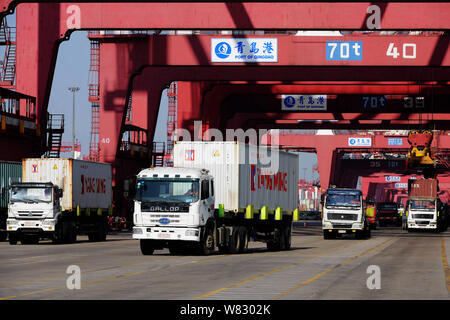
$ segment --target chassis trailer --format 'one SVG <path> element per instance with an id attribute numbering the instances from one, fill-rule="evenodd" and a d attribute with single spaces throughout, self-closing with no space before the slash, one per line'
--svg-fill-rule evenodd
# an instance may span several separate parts
<path id="1" fill-rule="evenodd" d="M 298 155 L 272 150 L 271 155 L 278 159 L 278 164 L 270 170 L 264 171 L 260 162 L 253 163 L 244 161 L 246 155 L 253 154 L 261 160 L 267 150 L 261 151 L 257 147 L 235 142 L 176 142 L 174 148 L 174 168 L 152 168 L 141 171 L 137 177 L 137 191 L 134 216 L 133 238 L 140 240 L 142 254 L 152 254 L 155 249 L 169 248 L 172 254 L 182 253 L 195 249 L 203 254 L 209 254 L 217 248 L 221 253 L 240 253 L 246 251 L 249 240 L 265 242 L 269 250 L 288 250 L 291 245 L 291 231 L 293 218 L 298 216 L 298 194 L 297 190 L 298 172 Z"/>
<path id="2" fill-rule="evenodd" d="M 37 243 L 40 238 L 49 238 L 55 242 L 72 243 L 76 241 L 77 234 L 82 233 L 87 234 L 90 241 L 105 241 L 108 230 L 107 218 L 111 211 L 112 196 L 111 173 L 111 166 L 108 164 L 70 159 L 40 159 L 24 159 L 22 167 L 23 182 L 11 184 L 7 224 L 7 228 L 10 244 L 16 244 L 19 240 L 23 243 Z"/>

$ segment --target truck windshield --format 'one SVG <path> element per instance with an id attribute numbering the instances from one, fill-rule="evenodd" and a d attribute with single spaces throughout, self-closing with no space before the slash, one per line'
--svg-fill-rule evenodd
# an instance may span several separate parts
<path id="1" fill-rule="evenodd" d="M 52 188 L 43 188 L 21 187 L 13 187 L 11 191 L 11 197 L 10 201 L 13 202 L 46 202 L 48 203 L 52 201 Z"/>
<path id="2" fill-rule="evenodd" d="M 378 209 L 381 210 L 389 210 L 396 211 L 397 209 L 397 204 L 395 203 L 382 203 L 378 205 Z"/>
<path id="3" fill-rule="evenodd" d="M 137 181 L 137 187 L 136 200 L 144 202 L 181 202 L 188 203 L 197 202 L 199 199 L 199 179 L 143 179 Z"/>
<path id="4" fill-rule="evenodd" d="M 435 201 L 433 200 L 411 200 L 410 202 L 410 206 L 411 210 L 417 210 L 434 211 L 435 207 Z"/>
<path id="5" fill-rule="evenodd" d="M 359 208 L 361 205 L 361 196 L 356 194 L 336 193 L 332 193 L 334 194 L 327 194 L 325 204 L 326 208 L 340 207 L 344 207 Z"/>

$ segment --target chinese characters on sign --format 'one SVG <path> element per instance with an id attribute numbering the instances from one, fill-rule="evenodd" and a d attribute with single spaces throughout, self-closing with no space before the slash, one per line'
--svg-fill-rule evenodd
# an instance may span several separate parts
<path id="1" fill-rule="evenodd" d="M 282 95 L 281 104 L 281 110 L 297 111 L 310 110 L 317 110 L 321 111 L 323 110 L 327 110 L 327 95 Z"/>
<path id="2" fill-rule="evenodd" d="M 278 44 L 276 38 L 213 38 L 211 41 L 211 61 L 214 62 L 261 62 L 278 62 Z"/>
<path id="3" fill-rule="evenodd" d="M 359 146 L 370 147 L 371 145 L 371 138 L 362 138 L 356 137 L 354 138 L 348 138 L 348 146 L 352 146 L 351 147 L 355 146 Z"/>

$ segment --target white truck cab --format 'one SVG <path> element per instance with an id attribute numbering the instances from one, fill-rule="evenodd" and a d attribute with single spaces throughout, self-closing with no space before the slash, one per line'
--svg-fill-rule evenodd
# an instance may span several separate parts
<path id="1" fill-rule="evenodd" d="M 133 238 L 141 241 L 141 249 L 144 254 L 151 254 L 154 249 L 161 249 L 166 246 L 172 251 L 182 243 L 199 243 L 205 238 L 203 234 L 206 226 L 214 222 L 214 181 L 208 170 L 202 169 L 186 168 L 159 167 L 146 169 L 140 172 L 137 177 L 136 197 L 133 221 L 134 219 Z M 212 241 L 211 238 L 204 241 Z"/>
<path id="2" fill-rule="evenodd" d="M 338 188 L 330 188 L 325 192 L 323 207 L 322 226 L 324 239 L 333 239 L 339 234 L 353 233 L 358 238 L 366 238 L 370 237 L 370 231 L 363 208 L 363 198 L 361 190 Z"/>
<path id="3" fill-rule="evenodd" d="M 29 182 L 27 183 L 15 183 L 11 184 L 10 197 L 8 208 L 7 229 L 9 236 L 9 240 L 11 244 L 17 243 L 17 240 L 30 240 L 30 242 L 34 242 L 38 241 L 39 237 L 46 237 L 50 238 L 55 231 L 55 227 L 58 217 L 61 213 L 60 206 L 60 199 L 62 196 L 62 190 L 57 186 L 50 183 L 37 183 Z"/>
<path id="4" fill-rule="evenodd" d="M 438 225 L 438 208 L 436 199 L 410 199 L 408 202 L 408 219 L 407 217 L 408 229 L 409 231 L 413 231 L 413 229 L 437 229 Z"/>

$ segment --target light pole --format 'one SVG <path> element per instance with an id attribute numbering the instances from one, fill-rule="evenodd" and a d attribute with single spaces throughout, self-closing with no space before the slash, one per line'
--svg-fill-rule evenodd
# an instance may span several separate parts
<path id="1" fill-rule="evenodd" d="M 75 158 L 75 92 L 79 91 L 81 89 L 78 87 L 69 87 L 68 90 L 72 92 L 73 96 L 73 100 L 72 117 L 72 158 Z"/>

